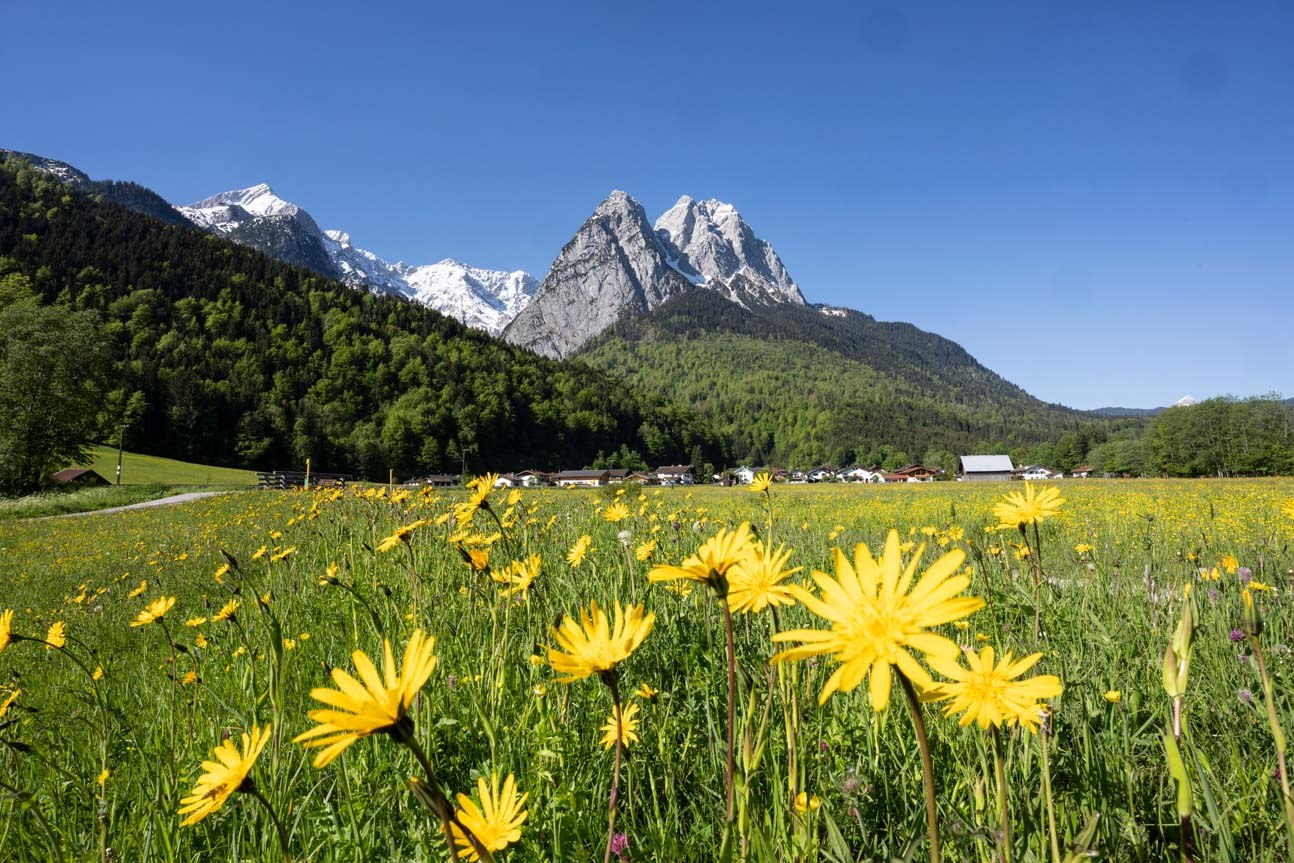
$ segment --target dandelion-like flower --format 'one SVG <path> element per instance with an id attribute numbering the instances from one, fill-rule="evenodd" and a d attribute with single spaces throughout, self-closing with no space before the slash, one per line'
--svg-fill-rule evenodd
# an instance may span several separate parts
<path id="1" fill-rule="evenodd" d="M 680 566 L 658 565 L 649 572 L 649 580 L 657 582 L 662 581 L 685 580 L 703 582 L 711 585 L 722 595 L 728 591 L 728 572 L 755 552 L 749 522 L 744 522 L 733 530 L 721 529 L 712 537 L 705 541 L 694 555 L 685 559 Z"/>
<path id="2" fill-rule="evenodd" d="M 592 540 L 591 536 L 586 534 L 579 537 L 568 553 L 566 558 L 569 565 L 577 569 L 585 559 L 589 551 Z"/>
<path id="3" fill-rule="evenodd" d="M 417 630 L 410 636 L 401 665 L 397 668 L 389 641 L 384 641 L 383 676 L 379 674 L 372 661 L 362 650 L 352 652 L 352 659 L 360 680 L 341 669 L 332 669 L 331 676 L 338 689 L 316 688 L 311 691 L 311 698 L 330 706 L 310 711 L 307 715 L 319 725 L 297 736 L 293 742 L 301 742 L 307 748 L 324 747 L 312 762 L 316 768 L 324 767 L 360 738 L 379 732 L 391 732 L 405 717 L 409 706 L 436 666 L 437 659 L 434 653 L 435 639 Z"/>
<path id="4" fill-rule="evenodd" d="M 235 598 L 230 600 L 211 618 L 212 622 L 222 622 L 233 619 L 236 615 L 237 610 L 240 604 L 239 600 Z"/>
<path id="5" fill-rule="evenodd" d="M 768 491 L 773 482 L 773 478 L 771 474 L 767 472 L 760 472 L 753 477 L 748 487 L 751 492 L 756 493 L 764 493 Z"/>
<path id="6" fill-rule="evenodd" d="M 501 851 L 521 838 L 521 828 L 529 815 L 523 807 L 529 794 L 519 794 L 513 773 L 507 775 L 500 790 L 498 773 L 492 773 L 489 787 L 483 777 L 478 777 L 477 790 L 480 801 L 480 807 L 469 797 L 461 793 L 457 795 L 458 808 L 457 817 L 487 852 Z M 458 824 L 451 824 L 451 831 L 465 861 L 473 861 L 480 859 L 477 850 Z"/>
<path id="7" fill-rule="evenodd" d="M 624 609 L 617 602 L 614 607 L 614 623 L 608 620 L 607 614 L 593 601 L 588 611 L 581 610 L 579 623 L 569 615 L 565 616 L 560 626 L 553 629 L 553 635 L 561 649 L 554 647 L 548 648 L 548 663 L 557 673 L 566 675 L 559 682 L 569 682 L 587 677 L 595 673 L 602 674 L 612 670 L 638 647 L 654 627 L 655 615 L 651 613 L 644 614 L 644 606 L 640 604 Z"/>
<path id="8" fill-rule="evenodd" d="M 0 718 L 3 718 L 6 714 L 11 706 L 21 694 L 22 690 L 18 689 L 14 689 L 5 699 L 3 702 L 0 702 Z"/>
<path id="9" fill-rule="evenodd" d="M 630 510 L 628 506 L 621 501 L 617 501 L 604 509 L 603 516 L 606 521 L 612 523 L 617 523 L 630 517 Z"/>
<path id="10" fill-rule="evenodd" d="M 605 749 L 610 749 L 616 745 L 617 741 L 627 749 L 631 743 L 639 742 L 637 731 L 639 723 L 637 716 L 639 712 L 639 705 L 631 703 L 622 711 L 617 707 L 613 706 L 613 712 L 602 727 L 603 735 L 601 742 Z"/>
<path id="11" fill-rule="evenodd" d="M 241 750 L 232 740 L 226 740 L 213 750 L 214 761 L 203 761 L 202 766 L 205 772 L 197 781 L 190 795 L 181 800 L 181 807 L 178 814 L 187 816 L 181 822 L 181 826 L 191 826 L 222 807 L 232 794 L 247 787 L 244 783 L 250 783 L 249 774 L 257 758 L 271 737 L 271 726 L 267 725 L 263 728 L 252 727 L 252 731 L 241 735 Z"/>
<path id="12" fill-rule="evenodd" d="M 6 648 L 12 637 L 12 624 L 14 613 L 12 609 L 7 609 L 2 613 L 0 613 L 0 653 Z"/>
<path id="13" fill-rule="evenodd" d="M 937 683 L 922 695 L 922 701 L 950 701 L 943 708 L 945 715 L 963 712 L 958 724 L 963 727 L 975 722 L 982 728 L 1021 725 L 1036 733 L 1044 700 L 1058 696 L 1062 690 L 1060 679 L 1053 675 L 1043 675 L 1022 680 L 1017 679 L 1036 664 L 1043 656 L 1039 652 L 1016 661 L 1009 651 L 996 663 L 993 646 L 984 646 L 978 654 L 967 650 L 966 657 L 969 668 L 962 666 L 957 660 L 934 657 L 927 658 L 931 667 L 951 681 Z"/>
<path id="14" fill-rule="evenodd" d="M 135 627 L 146 625 L 161 620 L 176 602 L 176 597 L 160 597 L 141 610 L 130 626 Z"/>
<path id="15" fill-rule="evenodd" d="M 65 623 L 62 621 L 56 621 L 50 625 L 44 640 L 47 650 L 52 649 L 62 649 L 66 644 L 66 638 Z"/>
<path id="16" fill-rule="evenodd" d="M 784 583 L 785 579 L 800 571 L 802 567 L 786 568 L 792 552 L 781 547 L 774 550 L 771 546 L 756 542 L 753 553 L 742 559 L 729 573 L 728 605 L 732 612 L 758 613 L 768 606 L 792 605 L 796 601 L 790 585 Z"/>
<path id="17" fill-rule="evenodd" d="M 508 587 L 500 592 L 500 596 L 506 597 L 519 593 L 528 593 L 532 585 L 539 575 L 541 566 L 541 555 L 530 555 L 525 561 L 517 560 L 501 572 L 496 571 L 491 573 L 492 580 Z"/>
<path id="18" fill-rule="evenodd" d="M 822 704 L 837 690 L 851 691 L 870 673 L 870 700 L 875 711 L 883 710 L 889 703 L 893 666 L 922 690 L 934 685 L 928 672 L 909 651 L 914 650 L 928 656 L 955 658 L 959 649 L 954 642 L 929 628 L 964 618 L 984 605 L 983 598 L 958 596 L 970 585 L 969 577 L 959 572 L 965 554 L 959 549 L 948 552 L 935 561 L 913 586 L 923 546 L 904 567 L 897 530 L 890 530 L 881 558 L 875 560 L 864 543 L 856 545 L 852 564 L 841 549 L 834 549 L 836 577 L 816 571 L 812 575 L 822 592 L 821 599 L 802 587 L 794 588 L 795 594 L 810 612 L 832 623 L 830 630 L 801 629 L 775 634 L 775 642 L 804 642 L 774 656 L 773 661 L 797 660 L 826 654 L 841 663 L 827 680 L 818 698 Z"/>
<path id="19" fill-rule="evenodd" d="M 1005 495 L 1002 501 L 995 505 L 993 513 L 999 520 L 999 528 L 1014 528 L 1039 523 L 1057 514 L 1064 501 L 1056 487 L 1046 486 L 1036 493 L 1033 484 L 1025 481 L 1025 492 L 1012 492 Z"/>

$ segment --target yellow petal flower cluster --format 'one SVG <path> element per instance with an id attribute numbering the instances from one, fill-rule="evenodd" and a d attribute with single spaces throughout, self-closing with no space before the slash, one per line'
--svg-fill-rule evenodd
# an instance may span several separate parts
<path id="1" fill-rule="evenodd" d="M 1042 659 L 1042 653 L 1036 653 L 1016 661 L 1009 651 L 996 663 L 994 648 L 985 645 L 978 653 L 966 651 L 967 668 L 956 660 L 932 656 L 928 660 L 932 668 L 951 681 L 938 683 L 922 694 L 922 701 L 950 701 L 943 708 L 945 715 L 963 712 L 958 725 L 965 727 L 975 721 L 982 728 L 1020 725 L 1036 732 L 1044 705 L 1039 702 L 1061 695 L 1062 687 L 1060 679 L 1053 675 L 1043 675 L 1022 680 L 1017 679 Z"/>
<path id="2" fill-rule="evenodd" d="M 507 775 L 501 789 L 498 774 L 492 773 L 489 787 L 482 776 L 477 779 L 477 792 L 481 802 L 479 806 L 469 797 L 461 793 L 457 795 L 457 818 L 488 852 L 500 851 L 521 838 L 521 828 L 529 815 L 523 807 L 529 794 L 519 794 L 513 773 Z M 458 825 L 453 823 L 451 830 L 463 861 L 474 861 L 480 859 L 476 848 Z"/>
<path id="3" fill-rule="evenodd" d="M 552 633 L 559 647 L 549 647 L 548 652 L 548 664 L 557 672 L 564 675 L 559 682 L 569 682 L 587 677 L 595 673 L 609 672 L 635 650 L 653 629 L 655 614 L 644 612 L 644 606 L 640 604 L 624 609 L 617 602 L 614 607 L 614 622 L 609 621 L 606 613 L 594 600 L 588 611 L 581 610 L 579 622 L 569 615 L 565 616 L 560 626 L 553 628 Z"/>
<path id="4" fill-rule="evenodd" d="M 695 555 L 686 558 L 680 566 L 658 565 L 649 572 L 648 579 L 655 582 L 678 580 L 687 580 L 707 583 L 722 591 L 727 589 L 726 581 L 729 571 L 753 552 L 753 543 L 748 522 L 742 522 L 735 530 L 721 529 L 713 536 L 704 542 Z"/>
<path id="5" fill-rule="evenodd" d="M 965 553 L 957 549 L 942 556 L 913 584 L 924 545 L 904 567 L 897 530 L 890 530 L 881 558 L 875 560 L 864 543 L 856 546 L 852 563 L 840 549 L 834 549 L 836 576 L 814 571 L 813 578 L 822 592 L 820 599 L 804 588 L 795 588 L 796 595 L 809 611 L 833 624 L 829 630 L 801 629 L 775 634 L 775 642 L 803 642 L 774 656 L 774 661 L 796 660 L 827 654 L 840 663 L 821 690 L 818 703 L 824 703 L 836 690 L 851 691 L 870 674 L 870 700 L 875 711 L 883 710 L 889 704 L 893 667 L 897 669 L 920 689 L 929 689 L 934 681 L 910 650 L 932 657 L 954 658 L 960 649 L 950 639 L 929 630 L 936 626 L 964 618 L 984 605 L 982 598 L 959 596 L 969 585 L 969 578 L 960 571 Z"/>
<path id="6" fill-rule="evenodd" d="M 141 610 L 130 626 L 135 627 L 146 625 L 161 620 L 176 602 L 176 597 L 160 597 Z"/>
<path id="7" fill-rule="evenodd" d="M 999 528 L 1016 528 L 1039 523 L 1057 514 L 1065 501 L 1055 487 L 1047 486 L 1036 492 L 1032 484 L 1026 480 L 1024 492 L 1009 492 L 993 509 L 994 516 L 999 519 Z"/>
<path id="8" fill-rule="evenodd" d="M 435 639 L 415 629 L 406 647 L 401 665 L 397 667 L 389 640 L 384 641 L 383 674 L 379 674 L 371 659 L 362 650 L 352 652 L 352 661 L 359 675 L 359 680 L 342 669 L 332 669 L 331 676 L 338 689 L 316 688 L 311 691 L 311 698 L 330 706 L 310 711 L 308 715 L 318 726 L 297 736 L 293 742 L 301 742 L 307 748 L 324 747 L 312 762 L 316 768 L 324 767 L 360 738 L 394 728 L 404 717 L 415 696 L 435 669 L 437 658 L 434 653 Z"/>
<path id="9" fill-rule="evenodd" d="M 205 772 L 197 781 L 190 795 L 181 800 L 181 807 L 178 814 L 187 816 L 181 822 L 181 826 L 191 826 L 222 807 L 228 798 L 243 786 L 257 758 L 271 737 L 271 726 L 267 725 L 263 728 L 253 727 L 250 735 L 244 732 L 241 736 L 241 749 L 230 739 L 223 742 L 213 750 L 214 761 L 205 761 L 201 764 Z"/>
<path id="10" fill-rule="evenodd" d="M 630 703 L 622 712 L 618 707 L 614 707 L 611 715 L 601 729 L 603 733 L 601 742 L 605 749 L 610 749 L 616 745 L 617 739 L 627 749 L 630 744 L 640 741 L 637 732 L 639 721 L 637 717 L 639 712 L 639 705 Z"/>
<path id="11" fill-rule="evenodd" d="M 731 612 L 757 613 L 770 606 L 792 605 L 795 601 L 792 585 L 784 583 L 786 579 L 800 571 L 802 567 L 786 568 L 792 552 L 781 546 L 775 550 L 769 545 L 756 542 L 749 553 L 728 572 L 729 587 L 727 599 Z"/>

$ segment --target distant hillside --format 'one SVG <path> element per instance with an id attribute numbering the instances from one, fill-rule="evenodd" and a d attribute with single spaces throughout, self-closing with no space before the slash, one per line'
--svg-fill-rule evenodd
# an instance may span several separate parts
<path id="1" fill-rule="evenodd" d="M 191 228 L 176 227 L 88 197 L 22 160 L 0 154 L 0 286 L 8 292 L 28 288 L 47 301 L 98 312 L 117 361 L 117 388 L 105 397 L 101 424 L 110 437 L 123 417 L 129 421 L 126 447 L 200 463 L 248 467 L 300 465 L 310 455 L 317 469 L 358 471 L 373 476 L 456 469 L 577 466 L 623 448 L 655 462 L 686 461 L 697 455 L 722 463 L 723 451 L 707 425 L 691 412 L 640 395 L 606 374 L 580 363 L 545 361 L 419 305 L 359 291 Z"/>
<path id="2" fill-rule="evenodd" d="M 1105 407 L 1094 409 L 1092 413 L 1103 416 L 1112 417 L 1154 417 L 1169 409 L 1169 405 L 1164 407 L 1147 408 Z M 1280 400 L 1281 405 L 1294 406 L 1294 398 Z"/>
<path id="3" fill-rule="evenodd" d="M 713 292 L 695 291 L 673 298 L 646 315 L 627 315 L 578 354 L 581 358 L 642 388 L 691 406 L 715 421 L 739 459 L 800 465 L 861 460 L 882 443 L 899 447 L 915 460 L 933 452 L 971 453 L 988 448 L 1004 451 L 1102 423 L 1093 415 L 1041 402 L 978 363 L 958 344 L 905 323 L 884 323 L 856 311 L 784 304 L 744 309 Z"/>

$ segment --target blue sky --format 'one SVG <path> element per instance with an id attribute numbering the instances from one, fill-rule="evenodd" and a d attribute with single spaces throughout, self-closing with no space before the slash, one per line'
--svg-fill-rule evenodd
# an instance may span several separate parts
<path id="1" fill-rule="evenodd" d="M 907 320 L 958 341 L 984 363 L 1039 397 L 1080 407 L 1165 404 L 1183 395 L 1294 393 L 1294 355 L 1284 335 L 1294 317 L 1294 7 L 1287 3 L 650 3 L 30 3 L 6 7 L 0 57 L 11 75 L 0 120 L 0 145 L 67 160 L 97 178 L 133 179 L 180 203 L 261 181 L 383 257 L 421 263 L 452 257 L 480 266 L 545 272 L 555 254 L 609 189 L 624 188 L 656 216 L 683 194 L 729 200 L 780 254 L 810 301 L 847 305 L 887 320 Z"/>

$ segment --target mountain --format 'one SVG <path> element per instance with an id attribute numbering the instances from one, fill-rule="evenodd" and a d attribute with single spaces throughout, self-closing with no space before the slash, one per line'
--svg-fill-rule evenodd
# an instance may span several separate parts
<path id="1" fill-rule="evenodd" d="M 172 227 L 77 192 L 50 172 L 32 169 L 28 161 L 0 156 L 0 286 L 9 298 L 31 292 L 43 301 L 96 312 L 103 321 L 100 338 L 114 359 L 99 421 L 106 435 L 128 422 L 125 443 L 153 453 L 209 463 L 264 468 L 292 468 L 311 458 L 320 470 L 351 470 L 375 478 L 437 471 L 585 466 L 602 456 L 640 462 L 725 461 L 719 440 L 696 414 L 636 392 L 587 364 L 545 360 L 413 302 L 353 288 L 197 230 Z M 249 214 L 258 206 L 293 215 L 262 195 L 205 203 L 204 211 L 235 205 Z M 444 262 L 428 268 L 446 279 L 476 278 L 468 267 Z"/>
<path id="2" fill-rule="evenodd" d="M 13 157 L 27 162 L 39 170 L 49 173 L 78 191 L 142 214 L 150 216 L 170 225 L 189 226 L 188 220 L 160 196 L 151 190 L 132 182 L 93 180 L 83 172 L 67 163 L 32 154 L 0 149 L 0 157 Z"/>
<path id="3" fill-rule="evenodd" d="M 744 306 L 751 302 L 787 302 L 804 305 L 805 300 L 799 288 L 770 244 L 758 238 L 732 205 L 715 200 L 697 201 L 685 195 L 669 210 L 658 218 L 654 227 L 666 249 L 680 267 L 700 273 L 706 284 L 722 282 L 730 300 Z M 733 290 L 730 286 L 739 273 L 742 277 L 742 290 Z"/>
<path id="4" fill-rule="evenodd" d="M 276 196 L 268 184 L 259 184 L 248 188 L 224 192 L 191 205 L 178 207 L 179 212 L 197 226 L 242 245 L 252 247 L 286 263 L 304 267 L 330 279 L 340 279 L 342 274 L 325 247 L 323 233 L 310 215 L 299 207 Z"/>
<path id="5" fill-rule="evenodd" d="M 522 310 L 504 332 L 505 339 L 549 357 L 567 356 L 624 316 L 645 314 L 672 298 L 697 288 L 718 294 L 745 308 L 779 304 L 804 305 L 805 299 L 771 246 L 757 237 L 733 206 L 714 200 L 698 202 L 685 195 L 652 226 L 641 204 L 618 189 L 605 199 L 561 251 L 528 307 Z"/>
<path id="6" fill-rule="evenodd" d="M 575 356 L 644 390 L 672 399 L 707 416 L 726 437 L 737 460 L 803 467 L 822 462 L 881 461 L 878 447 L 898 447 L 913 461 L 944 452 L 963 454 L 1059 439 L 1065 432 L 1103 428 L 1103 422 L 1092 415 L 1041 402 L 986 368 L 956 343 L 906 323 L 886 323 L 852 310 L 787 302 L 743 308 L 717 292 L 695 289 L 671 298 L 645 315 L 627 315 L 581 349 Z"/>
<path id="7" fill-rule="evenodd" d="M 1152 417 L 1157 416 L 1172 407 L 1189 407 L 1198 403 L 1194 397 L 1188 395 L 1183 397 L 1170 406 L 1151 408 L 1105 407 L 1094 409 L 1092 413 L 1103 416 L 1114 417 Z M 1281 400 L 1277 399 L 1283 406 L 1294 406 L 1294 398 Z"/>

